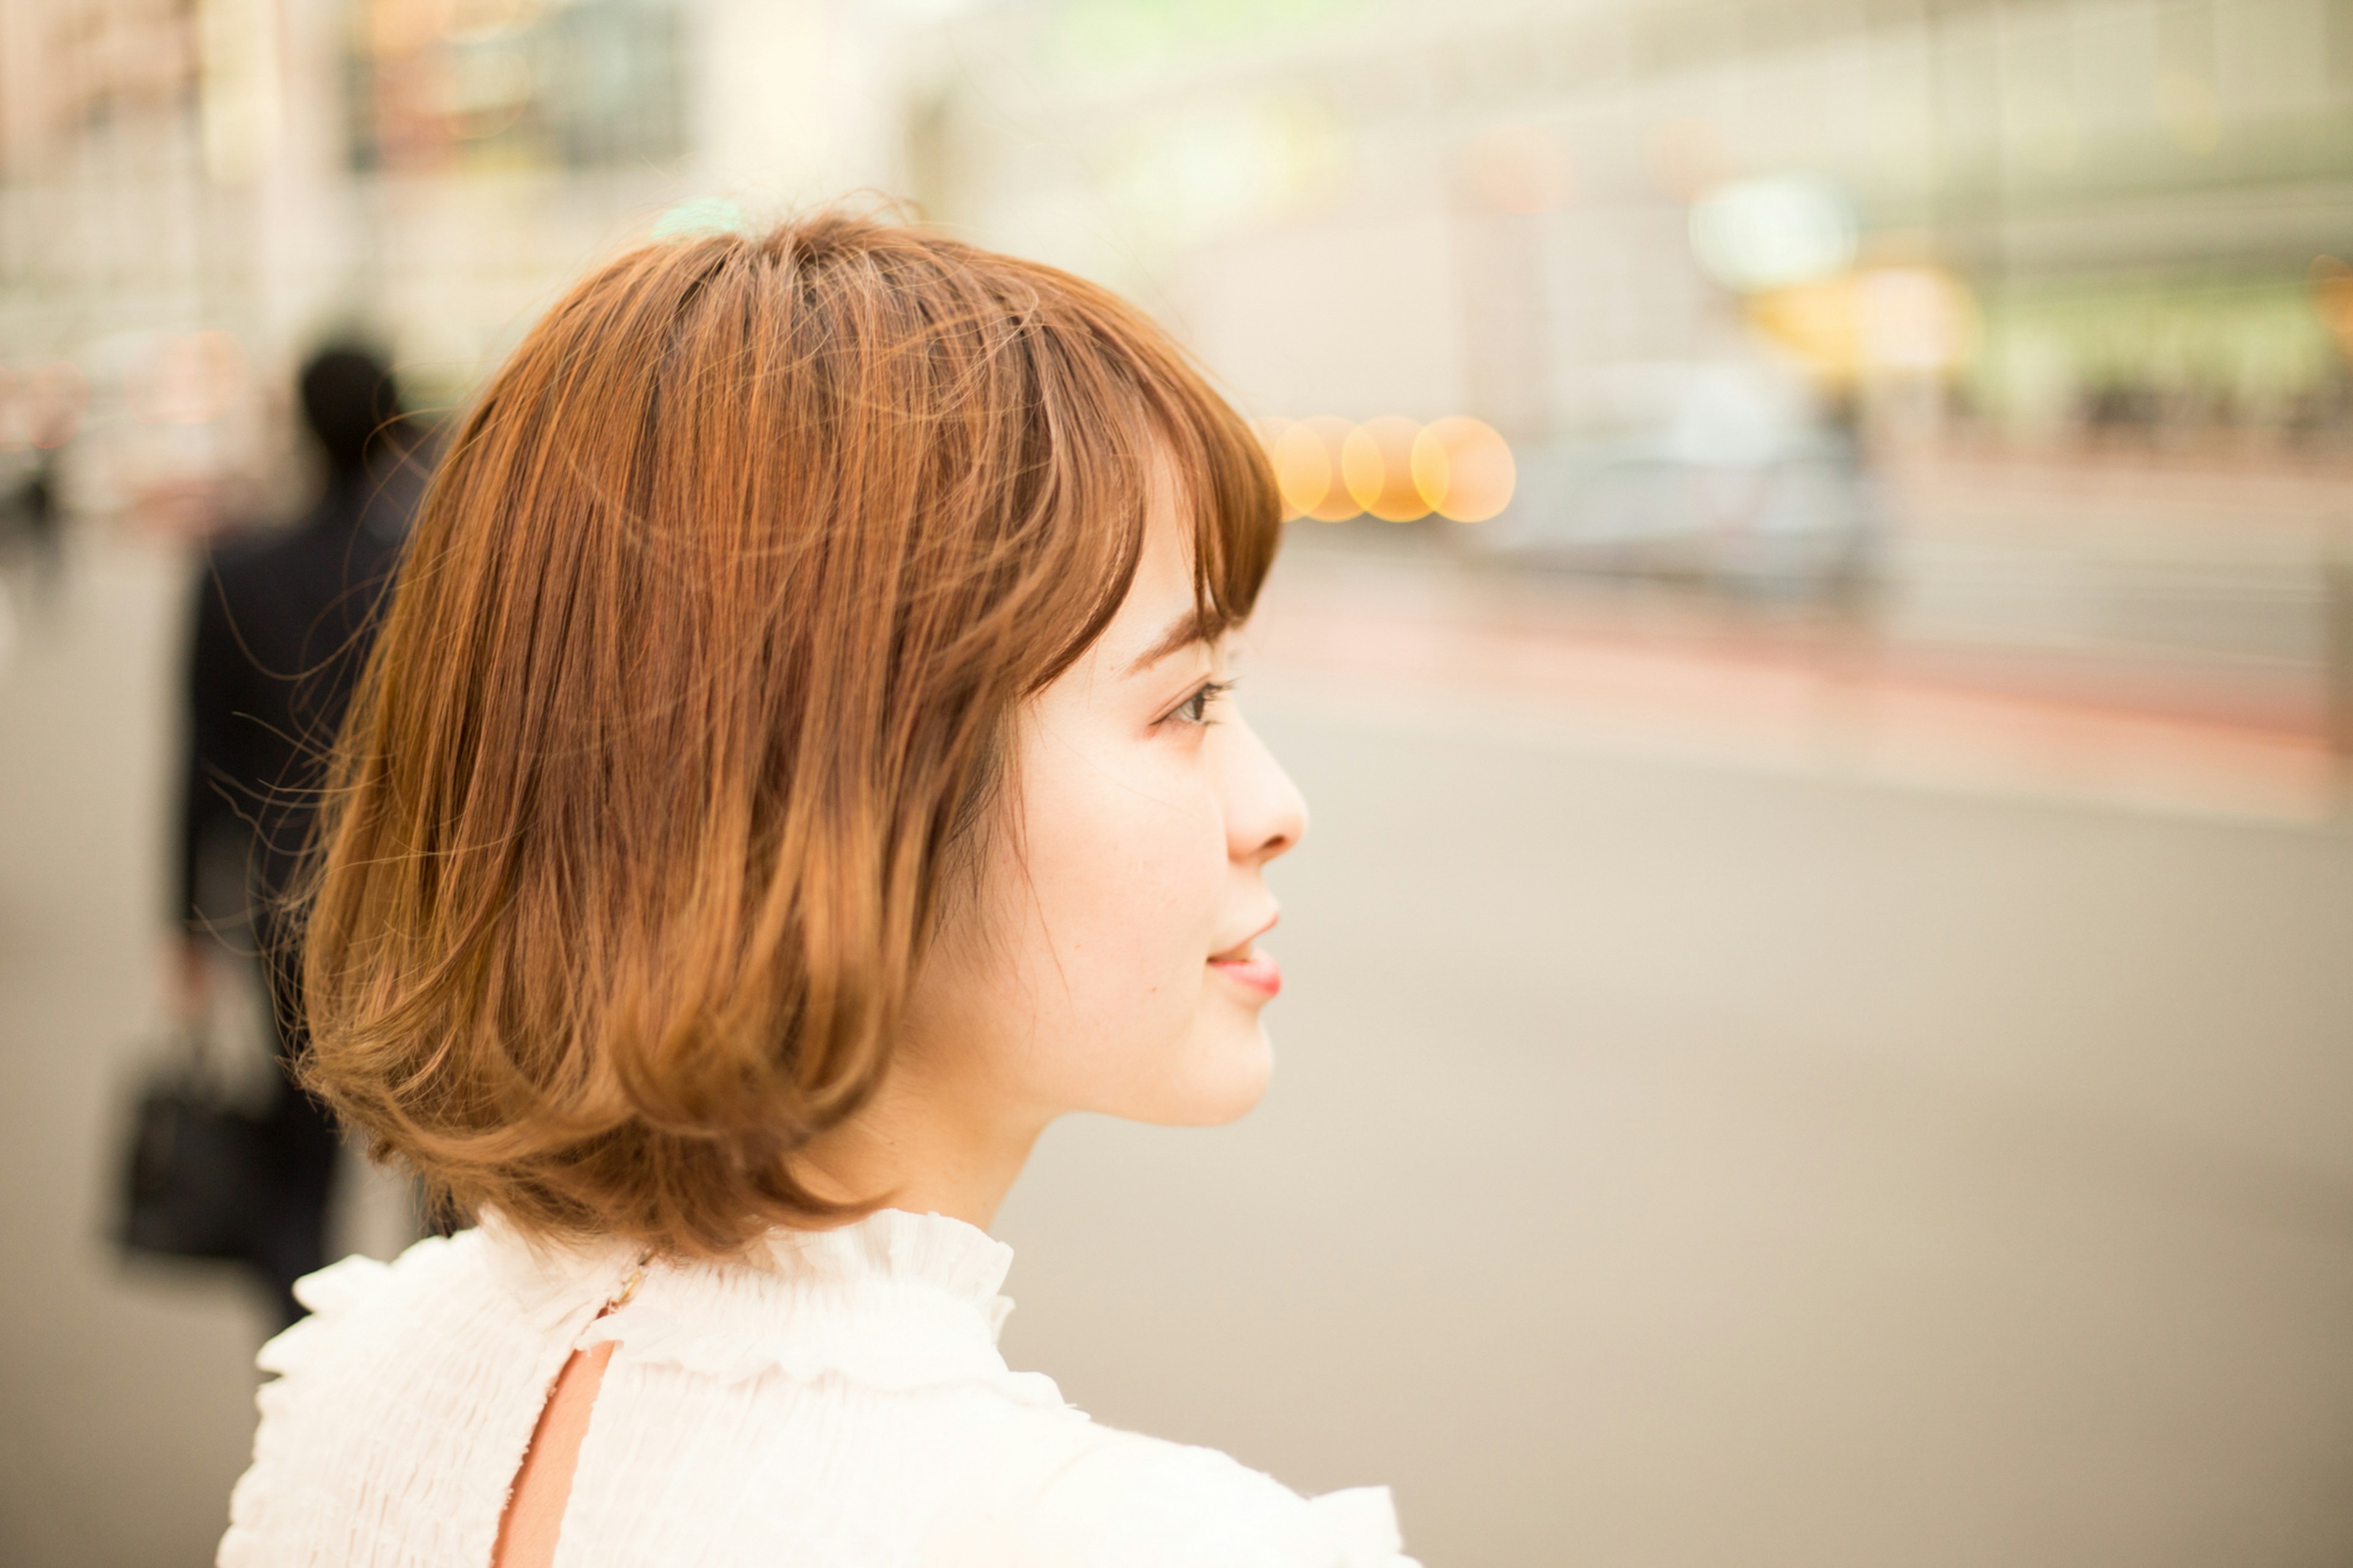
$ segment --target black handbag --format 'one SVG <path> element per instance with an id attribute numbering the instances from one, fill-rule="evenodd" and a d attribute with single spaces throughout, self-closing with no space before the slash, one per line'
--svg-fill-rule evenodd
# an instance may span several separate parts
<path id="1" fill-rule="evenodd" d="M 248 1260 L 256 1254 L 255 1221 L 267 1210 L 270 1131 L 265 1118 L 239 1104 L 229 1095 L 200 1031 L 192 1030 L 174 1046 L 166 1062 L 148 1073 L 131 1117 L 116 1240 L 126 1251 L 188 1258 Z"/>

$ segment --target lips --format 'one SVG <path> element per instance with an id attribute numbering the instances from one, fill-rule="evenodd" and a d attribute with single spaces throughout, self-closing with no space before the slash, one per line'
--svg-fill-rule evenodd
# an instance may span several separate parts
<path id="1" fill-rule="evenodd" d="M 1280 967 L 1273 956 L 1257 950 L 1255 941 L 1273 926 L 1276 920 L 1271 917 L 1258 931 L 1230 949 L 1210 955 L 1209 967 L 1247 989 L 1269 999 L 1280 992 L 1282 982 Z"/>
<path id="2" fill-rule="evenodd" d="M 1217 957 L 1209 961 L 1212 968 L 1240 984 L 1270 997 L 1279 993 L 1282 984 L 1280 966 L 1272 955 L 1251 950 L 1243 957 Z"/>

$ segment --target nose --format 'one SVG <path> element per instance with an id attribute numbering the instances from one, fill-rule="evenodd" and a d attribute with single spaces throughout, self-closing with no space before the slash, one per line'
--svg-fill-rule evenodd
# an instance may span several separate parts
<path id="1" fill-rule="evenodd" d="M 1225 748 L 1224 786 L 1229 857 L 1239 863 L 1261 866 L 1295 847 L 1305 833 L 1308 818 L 1305 802 L 1294 783 L 1249 724 L 1236 714 L 1223 727 L 1229 743 Z"/>

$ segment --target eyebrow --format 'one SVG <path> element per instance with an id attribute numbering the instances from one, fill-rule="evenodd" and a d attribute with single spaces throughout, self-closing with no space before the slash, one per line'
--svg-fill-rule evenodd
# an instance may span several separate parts
<path id="1" fill-rule="evenodd" d="M 1187 609 L 1172 621 L 1156 640 L 1130 664 L 1127 673 L 1132 675 L 1140 672 L 1172 654 L 1193 644 L 1214 641 L 1219 627 L 1213 623 L 1212 617 L 1197 606 Z"/>

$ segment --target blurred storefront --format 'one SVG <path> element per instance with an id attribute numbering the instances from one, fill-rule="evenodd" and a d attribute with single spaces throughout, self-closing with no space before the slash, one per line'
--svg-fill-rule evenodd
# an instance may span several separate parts
<path id="1" fill-rule="evenodd" d="M 1858 673 L 2065 708 L 2081 742 L 2112 721 L 2171 724 L 2188 751 L 2260 756 L 2230 768 L 2295 783 L 2254 793 L 2305 814 L 2331 794 L 2325 733 L 2353 710 L 2345 498 L 2353 457 L 2353 6 L 2337 0 L 2097 0 L 1441 5 L 1311 0 L 1246 6 L 1079 0 L 967 9 L 924 37 L 907 78 L 909 188 L 943 222 L 1113 280 L 1176 321 L 1273 439 L 1295 512 L 1345 525 L 1303 531 L 1289 588 L 1310 595 L 1314 547 L 1408 555 L 1390 591 L 1463 645 L 1511 622 L 1567 663 L 1662 634 L 1655 605 L 1599 604 L 1577 584 L 1693 584 L 1746 605 L 1793 603 L 1865 627 L 1795 651 L 1841 705 Z M 1471 419 L 1509 442 L 1512 502 L 1472 529 L 1374 521 L 1449 510 L 1385 508 L 1378 484 L 1341 483 L 1349 445 L 1380 445 L 1383 427 Z M 1734 616 L 1731 655 L 1720 595 L 1673 650 L 1719 668 L 1649 684 L 1658 690 L 1757 657 L 1753 617 Z M 1319 597 L 1316 630 L 1288 644 L 1339 643 L 1372 588 L 1353 564 Z M 1427 666 L 1525 669 L 1540 658 L 1480 643 Z"/>
<path id="2" fill-rule="evenodd" d="M 1738 3 L 1271 0 L 17 0 L 0 24 L 0 490 L 45 474 L 66 511 L 187 534 L 275 510 L 302 483 L 284 387 L 304 345 L 337 330 L 385 341 L 423 408 L 451 409 L 566 280 L 601 251 L 844 197 L 905 209 L 977 240 L 1062 263 L 1133 293 L 1176 325 L 1265 432 L 1306 548 L 1405 555 L 1408 576 L 1678 584 L 1826 611 L 1969 681 L 2029 682 L 2232 721 L 2310 747 L 2352 721 L 2342 489 L 2353 465 L 2353 14 L 2349 0 L 1742 0 Z M 1556 596 L 1542 615 L 1567 625 L 1592 609 Z"/>
<path id="3" fill-rule="evenodd" d="M 2034 5 L 1744 0 L 1740 4 L 1378 5 L 1321 0 L 1229 8 L 1103 2 L 981 9 L 965 19 L 914 138 L 939 215 L 1161 295 L 1247 394 L 1290 412 L 1471 411 L 1520 438 L 1585 434 L 1641 420 L 1672 384 L 1658 369 L 1744 352 L 1760 337 L 1831 392 L 1857 389 L 1881 423 L 1919 419 L 2031 442 L 2128 430 L 2156 438 L 2321 448 L 2345 440 L 2345 251 L 2353 236 L 2353 9 L 2328 0 L 2094 0 Z"/>
<path id="4" fill-rule="evenodd" d="M 854 8 L 731 0 L 19 0 L 0 15 L 0 446 L 22 455 L 34 394 L 70 374 L 78 395 L 70 497 L 76 510 L 187 529 L 288 486 L 293 435 L 283 392 L 303 345 L 334 331 L 384 340 L 426 408 L 451 408 L 561 286 L 598 253 L 636 239 L 683 197 L 724 186 L 780 205 L 892 178 L 892 100 L 867 79 L 885 59 Z"/>
<path id="5" fill-rule="evenodd" d="M 1256 413 L 1290 418 L 1474 416 L 1520 444 L 1615 438 L 1669 427 L 1737 364 L 1767 426 L 1799 405 L 1858 416 L 1873 434 L 2039 447 L 2142 446 L 2303 460 L 2344 451 L 2353 408 L 2353 10 L 2340 0 L 1894 0 L 1432 5 L 1411 0 L 22 0 L 6 10 L 0 140 L 0 355 L 19 380 L 59 357 L 83 368 L 102 427 L 176 354 L 229 386 L 270 386 L 304 334 L 355 320 L 390 334 L 417 377 L 453 399 L 562 279 L 679 201 L 700 196 L 760 212 L 870 188 L 992 243 L 1046 256 L 1139 293 L 1176 319 Z M 209 438 L 257 465 L 226 391 Z M 194 352 L 168 334 L 226 333 Z"/>

